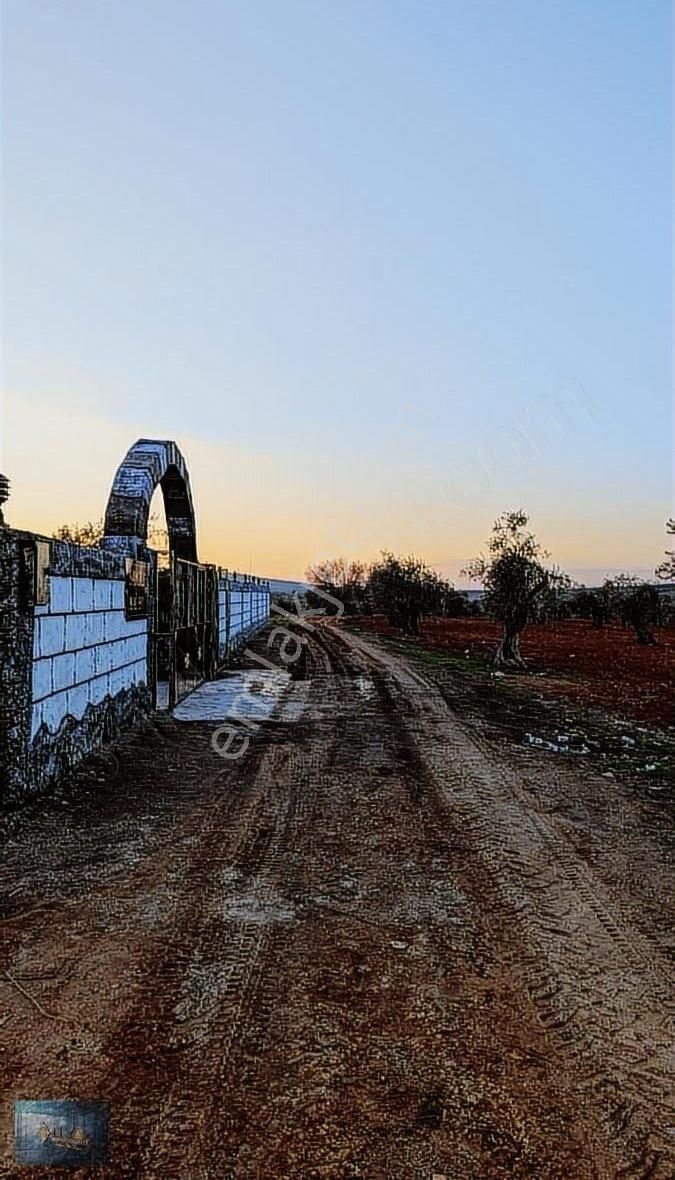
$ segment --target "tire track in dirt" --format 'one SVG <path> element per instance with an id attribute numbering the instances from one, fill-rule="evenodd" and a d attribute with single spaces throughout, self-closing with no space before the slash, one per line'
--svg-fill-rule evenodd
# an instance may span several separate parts
<path id="1" fill-rule="evenodd" d="M 244 1178 L 259 1175 L 344 1178 L 362 1174 L 370 1180 L 427 1180 L 446 1157 L 453 1176 L 477 1178 L 510 1174 L 551 1180 L 614 1175 L 593 1170 L 589 1160 L 575 1166 L 574 1136 L 541 1155 L 541 1167 L 532 1166 L 541 1138 L 518 1108 L 521 1077 L 510 1094 L 475 1075 L 482 1052 L 473 1041 L 478 1012 L 497 984 L 500 1005 L 516 1001 L 501 984 L 496 963 L 489 966 L 494 983 L 471 972 L 468 980 L 457 974 L 457 956 L 466 957 L 466 914 L 457 947 L 453 933 L 454 890 L 429 857 L 447 857 L 446 817 L 436 818 L 415 788 L 416 770 L 390 698 L 377 687 L 380 675 L 371 662 L 348 652 L 327 627 L 312 639 L 326 651 L 340 648 L 333 724 L 313 736 L 322 753 L 318 845 L 313 849 L 304 831 L 293 853 L 302 865 L 306 886 L 304 920 L 280 956 L 279 969 L 295 994 L 291 1012 L 275 997 L 275 1023 L 292 1021 L 283 1042 L 295 1066 L 306 1071 L 308 1083 L 318 1069 L 338 1087 L 344 1074 L 359 1098 L 349 1105 L 349 1124 L 328 1122 L 328 1093 L 319 1107 L 310 1087 L 297 1090 L 290 1083 L 285 1055 L 281 1087 L 268 1099 L 274 1125 L 266 1151 L 243 1115 L 240 1134 L 245 1148 L 239 1160 Z M 236 1082 L 255 1103 L 276 1083 L 273 1052 L 267 1047 L 265 1069 L 256 1070 L 251 1060 Z M 528 1063 L 538 1060 L 529 1029 L 510 1027 L 502 1025 L 503 1051 Z M 559 1137 L 563 1103 L 548 1078 L 546 1085 L 553 1113 L 541 1111 L 542 1121 Z M 376 1060 L 397 1063 L 390 1096 L 379 1092 Z M 607 1155 L 592 1133 L 583 1133 L 584 1115 L 578 1115 L 579 1136 L 599 1159 Z M 331 969 L 320 931 L 327 924 L 334 933 L 336 964 Z M 302 994 L 314 1018 L 298 1041 L 297 1022 Z M 332 1051 L 328 1073 L 325 1053 L 313 1048 L 314 1028 Z M 470 1014 L 466 1020 L 454 994 L 468 986 Z M 390 982 L 392 946 L 396 951 L 400 995 Z M 367 1084 L 356 1061 L 370 1062 L 376 1076 Z M 318 1134 L 327 1124 L 332 1136 L 320 1155 Z M 447 1150 L 455 1138 L 461 1145 L 452 1167 Z M 447 1103 L 450 1138 L 439 1133 Z M 459 1044 L 444 1028 L 448 1021 L 463 1041 L 458 1061 Z M 373 828 L 361 827 L 364 811 L 374 815 Z M 414 969 L 405 962 L 407 945 L 414 949 Z M 393 1002 L 400 1025 L 386 1019 Z M 297 1138 L 294 1152 L 286 1141 L 294 1127 Z M 475 1103 L 485 1106 L 485 1114 L 472 1114 Z M 307 1143 L 307 1128 L 314 1129 L 314 1142 Z M 474 965 L 482 973 L 481 951 Z M 462 1092 L 469 1109 L 461 1111 Z M 460 1143 L 464 1132 L 472 1145 Z"/>
<path id="2" fill-rule="evenodd" d="M 577 857 L 551 818 L 539 813 L 506 764 L 482 749 L 452 716 L 436 689 L 393 657 L 351 635 L 340 634 L 340 640 L 373 661 L 418 754 L 423 771 L 442 792 L 450 812 L 470 831 L 475 850 L 499 896 L 491 911 L 495 924 L 517 925 L 531 949 L 515 967 L 555 1045 L 563 1050 L 571 1073 L 604 1110 L 608 1132 L 623 1140 L 625 1157 L 621 1176 L 671 1178 L 675 1173 L 672 1085 L 674 1067 L 672 967 L 651 942 L 623 921 L 620 905 L 609 899 L 595 876 Z"/>
<path id="3" fill-rule="evenodd" d="M 251 789 L 253 801 L 246 822 L 237 824 L 237 842 L 230 848 L 224 846 L 216 825 L 215 842 L 219 852 L 202 850 L 210 874 L 198 894 L 199 913 L 189 911 L 179 935 L 184 962 L 166 999 L 162 1034 L 154 1048 L 157 1057 L 173 1065 L 157 1088 L 154 1127 L 138 1158 L 142 1174 L 180 1177 L 185 1158 L 185 1135 L 191 1139 L 190 1154 L 206 1160 L 219 1105 L 233 1068 L 232 1057 L 255 1025 L 260 1031 L 265 1022 L 260 997 L 261 962 L 274 926 L 291 918 L 277 892 L 286 850 L 302 819 L 302 804 L 292 767 L 293 747 L 279 744 L 261 752 Z M 217 1154 L 222 1161 L 228 1156 L 221 1127 Z M 167 1136 L 166 1127 L 181 1129 L 177 1136 Z"/>
<path id="4" fill-rule="evenodd" d="M 113 1164 L 98 1174 L 118 1180 L 429 1180 L 434 1170 L 464 1180 L 640 1180 L 671 1177 L 667 1142 L 653 1132 L 661 1112 L 652 1096 L 663 1079 L 665 1029 L 654 1011 L 668 978 L 650 940 L 637 941 L 615 901 L 601 892 L 549 815 L 536 807 L 510 768 L 466 735 L 433 688 L 404 664 L 322 622 L 310 636 L 278 716 L 255 733 L 245 759 L 226 765 L 210 749 L 211 726 L 166 724 L 172 740 L 132 738 L 117 750 L 118 766 L 86 807 L 63 811 L 63 840 L 40 865 L 41 816 L 18 823 L 13 860 L 29 851 L 22 895 L 27 905 L 36 886 L 63 895 L 64 905 L 8 931 L 13 955 L 42 969 L 61 945 L 75 962 L 72 980 L 45 987 L 44 1000 L 64 1018 L 85 1011 L 96 1053 L 60 1056 L 66 1034 L 12 994 L 16 1025 L 10 1036 L 17 1065 L 4 1070 L 5 1092 L 32 1095 L 43 1074 L 48 1091 L 111 1099 L 114 1125 Z M 129 854 L 115 864 L 114 841 L 130 834 Z M 631 1029 L 645 1039 L 646 1055 L 630 1038 Z M 13 1177 L 7 1135 L 4 1176 Z M 305 708 L 293 724 L 287 702 Z M 646 1006 L 639 1027 L 631 1024 L 641 1002 Z"/>
<path id="5" fill-rule="evenodd" d="M 166 1093 L 182 1088 L 185 1068 L 175 1069 L 183 1023 L 175 1027 L 175 1006 L 185 979 L 189 977 L 193 958 L 210 939 L 218 922 L 203 922 L 220 901 L 221 881 L 212 880 L 214 867 L 240 865 L 242 879 L 254 881 L 263 863 L 280 870 L 280 839 L 284 828 L 294 826 L 290 797 L 277 799 L 270 813 L 269 780 L 284 773 L 289 754 L 274 731 L 270 750 L 261 740 L 247 760 L 243 778 L 210 751 L 211 727 L 197 726 L 184 734 L 179 774 L 186 798 L 176 800 L 181 819 L 160 825 L 158 837 L 144 840 L 145 852 L 133 867 L 97 856 L 92 867 L 73 858 L 72 876 L 60 880 L 60 890 L 71 896 L 53 898 L 46 925 L 42 912 L 14 929 L 16 961 L 41 961 L 56 947 L 76 964 L 71 985 L 57 981 L 59 999 L 42 1001 L 59 1012 L 59 1025 L 50 1024 L 39 1033 L 45 1059 L 62 1060 L 71 1090 L 86 1075 L 86 1092 L 111 1099 L 116 1109 L 115 1127 L 120 1162 L 109 1175 L 137 1176 L 144 1169 L 145 1148 L 137 1141 L 138 1101 L 151 1121 L 167 1104 Z M 233 949 L 226 988 L 231 1011 L 238 1012 L 265 929 L 255 917 L 252 923 L 228 927 L 228 943 Z M 121 948 L 116 944 L 115 923 L 128 930 L 143 900 L 155 894 L 164 911 L 140 939 L 129 931 Z M 117 1005 L 111 1009 L 104 996 L 87 995 L 86 974 L 120 972 Z M 82 944 L 81 932 L 100 929 L 103 917 L 105 935 L 97 938 L 94 956 Z M 69 1057 L 71 1042 L 96 1045 L 80 1059 Z M 259 888 L 257 902 L 262 912 L 270 901 L 271 887 Z M 36 1016 L 25 1003 L 21 1020 L 34 1031 Z M 134 750 L 134 772 L 145 774 L 143 752 Z M 5 1093 L 12 1085 L 12 1063 L 4 1058 Z M 204 778 L 204 764 L 217 767 L 210 777 Z M 190 784 L 194 763 L 199 783 Z M 236 1018 L 227 1025 L 228 1036 L 236 1025 Z M 97 882 L 93 893 L 87 889 L 89 880 Z M 53 884 L 53 865 L 45 877 Z"/>

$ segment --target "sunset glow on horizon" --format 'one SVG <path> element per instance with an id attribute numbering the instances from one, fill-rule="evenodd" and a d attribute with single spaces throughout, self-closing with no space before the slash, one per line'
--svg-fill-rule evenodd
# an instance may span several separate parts
<path id="1" fill-rule="evenodd" d="M 309 564 L 338 553 L 370 561 L 384 548 L 417 554 L 458 583 L 461 565 L 479 552 L 498 513 L 522 505 L 542 543 L 563 568 L 590 581 L 624 568 L 650 576 L 666 548 L 665 518 L 672 514 L 670 5 L 513 3 L 448 5 L 261 3 L 54 5 L 24 0 L 4 7 L 5 352 L 1 468 L 13 482 L 6 513 L 11 524 L 50 534 L 59 524 L 101 518 L 116 466 L 137 437 L 175 438 L 188 460 L 203 560 L 272 577 L 302 579 Z"/>

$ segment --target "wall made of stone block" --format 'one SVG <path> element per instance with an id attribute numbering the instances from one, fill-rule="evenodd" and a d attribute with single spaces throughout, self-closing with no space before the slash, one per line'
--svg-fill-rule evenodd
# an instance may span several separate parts
<path id="1" fill-rule="evenodd" d="M 127 619 L 125 609 L 125 555 L 6 528 L 0 530 L 0 599 L 3 607 L 0 619 L 0 792 L 4 798 L 19 798 L 69 774 L 81 759 L 145 717 L 152 707 L 153 662 L 150 658 L 150 618 Z M 228 660 L 269 617 L 270 595 L 266 583 L 221 572 L 218 583 L 218 643 L 220 660 Z M 152 617 L 154 580 L 151 563 L 148 569 L 148 615 Z M 46 586 L 48 601 L 38 603 Z"/>
<path id="2" fill-rule="evenodd" d="M 118 579 L 59 575 L 50 577 L 50 600 L 47 605 L 35 607 L 32 677 L 32 739 L 44 728 L 55 734 L 66 717 L 80 721 L 90 705 L 95 706 L 129 688 L 147 684 L 148 619 L 126 620 L 124 608 L 124 581 Z"/>

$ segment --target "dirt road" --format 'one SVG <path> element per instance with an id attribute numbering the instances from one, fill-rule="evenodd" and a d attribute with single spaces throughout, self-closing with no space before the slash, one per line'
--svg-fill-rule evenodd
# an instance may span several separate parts
<path id="1" fill-rule="evenodd" d="M 211 748 L 212 725 L 164 720 L 150 724 L 79 774 L 71 787 L 9 820 L 3 867 L 3 965 L 12 977 L 0 976 L 2 1177 L 50 1174 L 13 1165 L 13 1101 L 21 1097 L 105 1097 L 112 1106 L 112 1162 L 97 1175 L 185 1180 L 475 1180 L 516 1176 L 553 1180 L 666 1180 L 675 1176 L 675 1116 L 672 1105 L 672 925 L 673 871 L 647 823 L 645 806 L 618 784 L 576 779 L 572 770 L 538 792 L 535 762 L 529 774 L 455 718 L 433 685 L 375 643 L 323 625 L 312 634 L 279 713 L 263 724 L 242 761 L 226 763 Z M 593 810 L 587 799 L 612 789 L 612 807 Z"/>

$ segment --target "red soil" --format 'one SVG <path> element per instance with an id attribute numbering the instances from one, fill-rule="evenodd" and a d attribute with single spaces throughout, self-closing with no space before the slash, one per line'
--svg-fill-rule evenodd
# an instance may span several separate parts
<path id="1" fill-rule="evenodd" d="M 657 632 L 658 646 L 638 646 L 632 631 L 616 626 L 597 629 L 587 622 L 565 621 L 560 623 L 529 626 L 523 635 L 521 649 L 530 671 L 549 674 L 537 678 L 537 690 L 547 696 L 564 697 L 580 704 L 605 708 L 626 718 L 658 725 L 675 726 L 675 626 L 660 628 Z M 486 666 L 491 660 L 502 632 L 499 624 L 485 619 L 427 619 L 422 623 L 421 638 L 422 645 L 457 657 L 485 658 Z M 382 634 L 399 635 L 380 618 L 359 618 L 359 625 Z"/>

